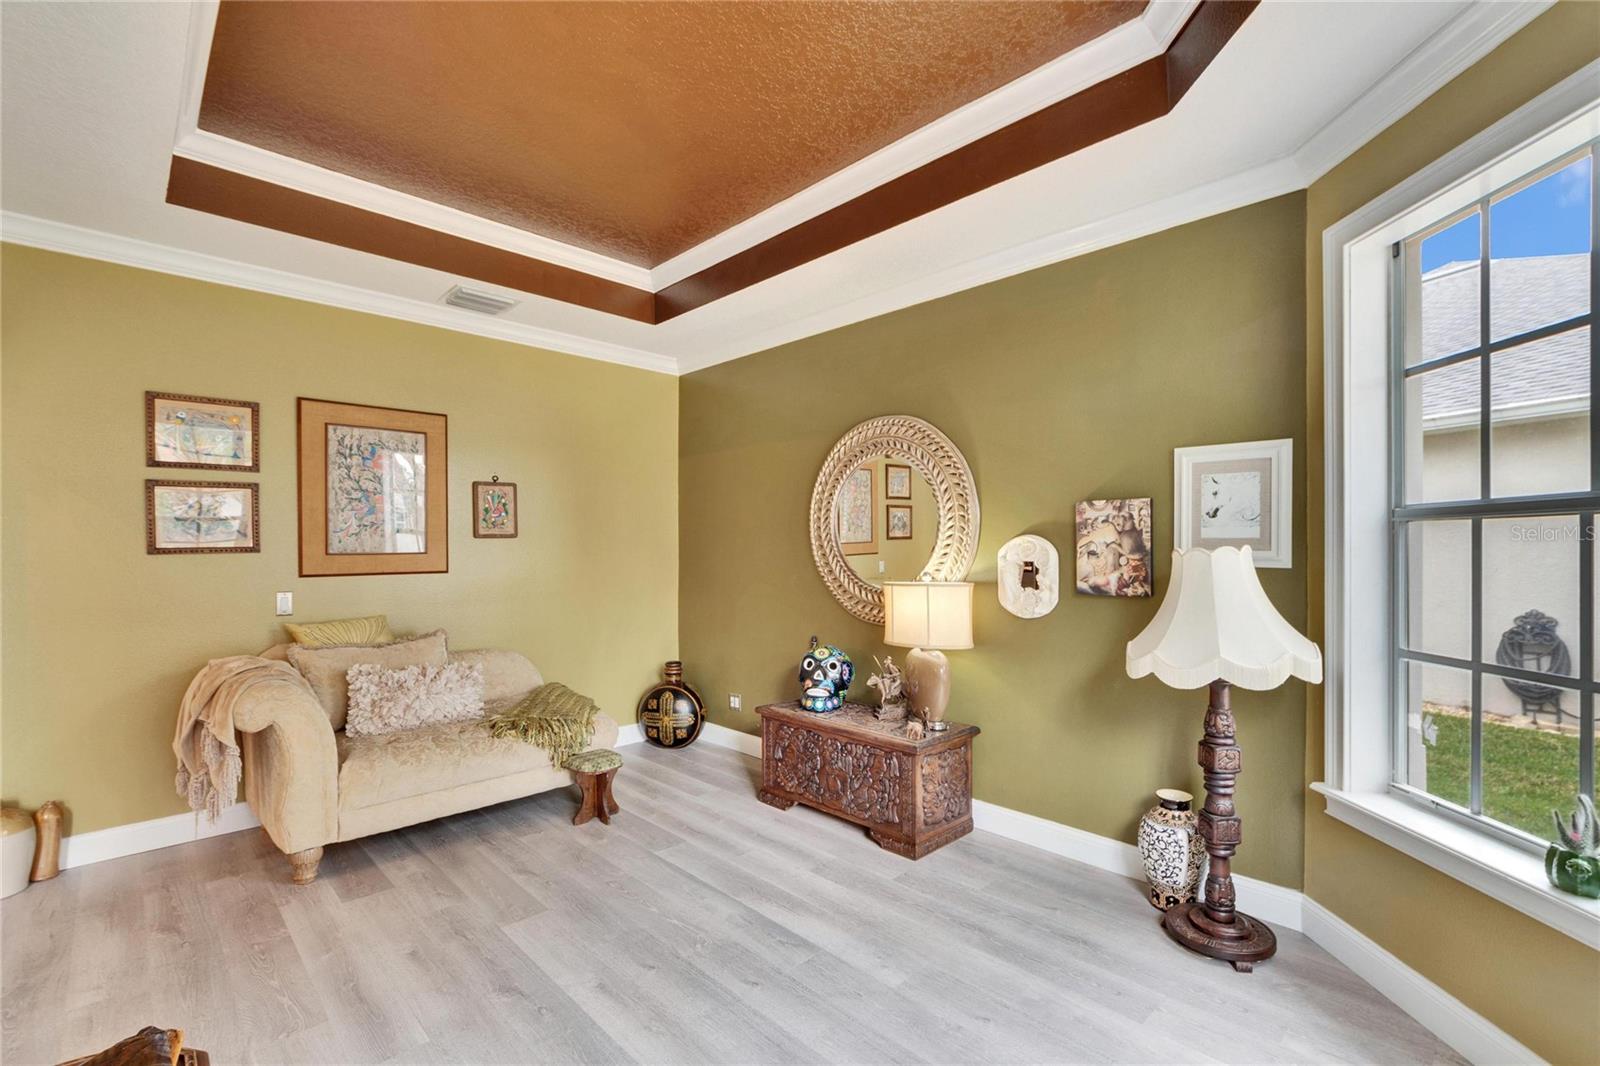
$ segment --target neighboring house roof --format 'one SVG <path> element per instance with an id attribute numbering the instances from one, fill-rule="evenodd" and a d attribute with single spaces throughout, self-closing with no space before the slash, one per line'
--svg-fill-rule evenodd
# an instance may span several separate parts
<path id="1" fill-rule="evenodd" d="M 1512 336 L 1588 312 L 1589 258 L 1585 253 L 1568 255 L 1498 259 L 1491 261 L 1491 339 Z M 1585 327 L 1496 353 L 1491 360 L 1491 409 L 1545 408 L 1555 404 L 1581 411 L 1590 390 L 1589 330 Z M 1422 275 L 1422 359 L 1436 359 L 1475 346 L 1478 340 L 1479 298 L 1479 263 L 1455 261 Z M 1421 376 L 1423 416 L 1429 422 L 1451 421 L 1479 410 L 1479 368 L 1476 362 L 1467 362 Z"/>

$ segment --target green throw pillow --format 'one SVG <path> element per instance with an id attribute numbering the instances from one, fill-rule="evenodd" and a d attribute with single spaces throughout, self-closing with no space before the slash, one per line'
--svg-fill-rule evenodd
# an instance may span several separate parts
<path id="1" fill-rule="evenodd" d="M 284 626 L 294 644 L 306 647 L 315 647 L 388 644 L 394 642 L 385 614 L 365 617 L 300 624 L 284 623 Z"/>

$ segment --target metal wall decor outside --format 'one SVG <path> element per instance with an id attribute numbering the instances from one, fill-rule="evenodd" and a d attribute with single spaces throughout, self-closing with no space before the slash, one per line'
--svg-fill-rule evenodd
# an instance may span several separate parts
<path id="1" fill-rule="evenodd" d="M 980 507 L 975 482 L 965 457 L 950 439 L 928 422 L 911 416 L 893 415 L 868 419 L 846 432 L 830 451 L 816 479 L 810 507 L 810 534 L 812 551 L 819 573 L 838 602 L 852 615 L 871 624 L 882 625 L 884 618 L 882 590 L 859 576 L 849 564 L 834 534 L 834 507 L 845 479 L 866 461 L 879 457 L 910 464 L 930 486 L 934 497 L 938 528 L 934 547 L 925 571 L 935 581 L 963 581 L 975 559 L 980 528 Z"/>

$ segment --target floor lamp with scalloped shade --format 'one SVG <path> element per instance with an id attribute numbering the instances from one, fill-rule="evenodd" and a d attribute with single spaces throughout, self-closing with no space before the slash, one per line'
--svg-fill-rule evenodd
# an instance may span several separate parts
<path id="1" fill-rule="evenodd" d="M 1243 765 L 1230 704 L 1231 686 L 1260 690 L 1276 688 L 1292 676 L 1312 684 L 1322 681 L 1322 660 L 1318 647 L 1282 618 L 1267 597 L 1254 568 L 1249 547 L 1174 551 L 1167 593 L 1152 622 L 1127 645 L 1126 670 L 1132 679 L 1154 674 L 1169 686 L 1184 690 L 1209 686 L 1210 695 L 1198 757 L 1208 794 L 1197 824 L 1210 859 L 1203 900 L 1167 909 L 1162 923 L 1170 937 L 1194 952 L 1227 961 L 1242 973 L 1275 954 L 1277 938 L 1266 924 L 1236 910 L 1230 861 L 1242 838 L 1233 800 L 1235 780 Z"/>

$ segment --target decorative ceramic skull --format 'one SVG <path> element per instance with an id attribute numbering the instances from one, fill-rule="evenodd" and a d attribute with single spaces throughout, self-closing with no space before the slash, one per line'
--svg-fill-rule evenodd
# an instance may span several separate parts
<path id="1" fill-rule="evenodd" d="M 853 662 L 843 651 L 831 645 L 819 645 L 816 636 L 812 636 L 810 648 L 801 662 L 798 677 L 803 689 L 800 705 L 805 710 L 820 713 L 833 712 L 843 705 L 846 692 L 854 676 Z"/>

